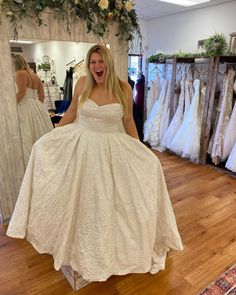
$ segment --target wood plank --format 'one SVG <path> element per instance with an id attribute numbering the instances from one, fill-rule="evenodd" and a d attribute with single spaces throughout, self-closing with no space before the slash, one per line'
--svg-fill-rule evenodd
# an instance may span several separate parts
<path id="1" fill-rule="evenodd" d="M 0 227 L 0 262 L 1 268 L 0 277 L 0 295 L 69 295 L 73 294 L 88 295 L 98 294 L 107 295 L 195 295 L 235 262 L 236 242 L 236 182 L 235 178 L 206 166 L 193 164 L 170 153 L 155 152 L 162 164 L 167 183 L 171 187 L 170 194 L 176 216 L 178 227 L 184 243 L 184 252 L 173 251 L 168 254 L 165 270 L 155 275 L 145 274 L 131 274 L 123 276 L 113 276 L 105 282 L 94 282 L 87 285 L 77 292 L 73 290 L 63 274 L 54 270 L 52 256 L 44 254 L 39 255 L 27 241 L 12 239 L 5 235 L 6 227 Z"/>
<path id="2" fill-rule="evenodd" d="M 215 67 L 214 60 L 213 56 L 210 60 L 208 68 L 208 74 L 206 87 L 206 91 L 205 100 L 203 106 L 202 124 L 201 128 L 200 151 L 200 157 L 199 159 L 201 163 L 205 163 L 206 161 L 206 155 L 208 146 L 209 138 L 209 134 L 210 130 L 207 129 L 208 113 L 210 101 L 210 98 L 212 86 L 214 75 L 214 69 Z"/>

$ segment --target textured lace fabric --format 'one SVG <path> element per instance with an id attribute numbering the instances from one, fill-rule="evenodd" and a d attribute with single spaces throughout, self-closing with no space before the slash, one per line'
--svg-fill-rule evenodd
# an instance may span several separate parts
<path id="1" fill-rule="evenodd" d="M 163 121 L 161 119 L 164 113 L 163 112 L 165 104 L 165 100 L 167 92 L 169 80 L 163 80 L 160 95 L 158 100 L 154 103 L 150 113 L 147 119 L 144 124 L 144 141 L 145 141 L 149 142 L 152 147 L 157 147 L 160 142 L 161 121 Z"/>
<path id="2" fill-rule="evenodd" d="M 171 249 L 183 249 L 160 163 L 156 156 L 142 143 L 126 134 L 122 125 L 123 109 L 121 105 L 116 103 L 100 106 L 88 99 L 79 111 L 79 117 L 74 123 L 55 129 L 38 140 L 34 146 L 25 175 L 15 209 L 8 228 L 7 234 L 12 237 L 21 238 L 26 237 L 40 253 L 48 253 L 53 255 L 55 269 L 59 270 L 62 265 L 69 265 L 87 281 L 103 281 L 112 275 L 121 275 L 129 273 L 144 273 L 149 271 L 155 273 L 164 268 L 166 253 Z"/>
<path id="3" fill-rule="evenodd" d="M 194 162 L 198 162 L 200 147 L 201 122 L 201 114 L 200 91 L 200 80 L 195 79 L 193 84 L 195 92 L 192 98 L 191 104 L 186 114 L 183 118 L 183 120 L 172 141 L 170 145 L 170 149 L 179 155 L 183 157 L 190 158 L 190 160 Z"/>
<path id="4" fill-rule="evenodd" d="M 181 91 L 180 95 L 177 109 L 172 120 L 171 121 L 161 142 L 161 146 L 164 148 L 168 148 L 169 150 L 172 141 L 175 135 L 181 124 L 183 119 L 184 109 L 185 89 L 184 84 L 185 86 L 185 78 L 184 76 L 181 82 Z"/>
<path id="5" fill-rule="evenodd" d="M 211 154 L 212 159 L 215 164 L 219 164 L 218 163 L 223 154 L 224 136 L 226 127 L 229 121 L 230 116 L 232 111 L 233 87 L 235 72 L 231 69 L 230 69 L 224 79 L 222 93 L 221 91 L 221 96 L 220 103 L 218 108 L 219 114 L 217 122 L 211 141 L 209 145 L 209 150 Z"/>
<path id="6" fill-rule="evenodd" d="M 42 102 L 38 100 L 37 91 L 36 89 L 27 88 L 24 98 L 18 103 L 18 109 L 19 119 L 21 134 L 23 150 L 24 162 L 26 168 L 29 158 L 33 145 L 40 137 L 53 129 L 53 126 L 45 106 Z"/>

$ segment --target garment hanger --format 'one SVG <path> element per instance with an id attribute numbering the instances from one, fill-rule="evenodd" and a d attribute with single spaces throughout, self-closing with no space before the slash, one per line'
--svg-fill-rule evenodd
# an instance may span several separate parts
<path id="1" fill-rule="evenodd" d="M 72 63 L 76 61 L 74 58 L 72 61 L 66 64 L 66 66 L 68 66 L 72 64 Z"/>
<path id="2" fill-rule="evenodd" d="M 149 73 L 153 73 L 156 69 L 157 71 L 158 72 L 161 74 L 162 74 L 161 70 L 159 69 L 157 65 L 152 69 L 153 70 Z"/>
<path id="3" fill-rule="evenodd" d="M 74 68 L 80 65 L 84 62 L 84 59 L 83 59 L 80 61 L 76 64 L 75 64 Z"/>

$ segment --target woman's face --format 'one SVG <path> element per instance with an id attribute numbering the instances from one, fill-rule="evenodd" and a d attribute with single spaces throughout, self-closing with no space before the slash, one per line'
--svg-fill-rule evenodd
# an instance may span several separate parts
<path id="1" fill-rule="evenodd" d="M 94 79 L 97 84 L 101 84 L 105 82 L 106 75 L 107 71 L 107 67 L 100 54 L 95 52 L 91 54 L 90 60 L 89 69 Z"/>

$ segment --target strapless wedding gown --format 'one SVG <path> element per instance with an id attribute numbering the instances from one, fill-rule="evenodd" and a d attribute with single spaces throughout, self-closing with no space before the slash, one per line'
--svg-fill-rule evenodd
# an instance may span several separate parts
<path id="1" fill-rule="evenodd" d="M 181 250 L 182 246 L 161 166 L 157 157 L 142 143 L 126 134 L 122 123 L 123 109 L 121 105 L 116 103 L 100 106 L 88 98 L 79 112 L 78 119 L 73 123 L 56 129 L 42 137 L 34 145 L 23 181 L 17 203 L 6 234 L 16 238 L 26 238 L 36 249 L 40 253 L 48 253 L 54 256 L 54 266 L 57 271 L 64 265 L 69 265 L 87 281 L 103 281 L 112 275 L 123 275 L 129 273 L 157 272 L 165 267 L 166 253 L 171 249 Z"/>
<path id="2" fill-rule="evenodd" d="M 33 89 L 27 88 L 24 98 L 18 103 L 18 110 L 20 127 L 21 135 L 23 150 L 24 162 L 26 168 L 29 158 L 33 145 L 40 137 L 53 129 L 53 126 L 48 114 L 47 110 L 44 104 L 38 99 L 37 90 Z"/>
<path id="3" fill-rule="evenodd" d="M 199 155 L 200 151 L 200 146 L 201 124 L 201 116 L 202 110 L 201 112 L 200 93 L 200 80 L 195 79 L 193 84 L 194 88 L 194 95 L 190 106 L 188 111 L 184 117 L 182 122 L 172 141 L 170 145 L 170 149 L 182 157 L 189 158 L 194 162 L 198 162 Z"/>

